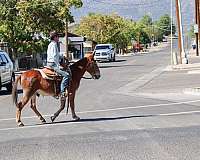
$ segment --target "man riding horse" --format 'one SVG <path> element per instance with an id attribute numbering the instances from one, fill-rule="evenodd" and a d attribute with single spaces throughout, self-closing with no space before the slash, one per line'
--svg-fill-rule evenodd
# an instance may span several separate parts
<path id="1" fill-rule="evenodd" d="M 48 44 L 47 55 L 47 67 L 48 67 L 54 70 L 57 74 L 62 76 L 63 77 L 61 82 L 60 89 L 61 97 L 63 97 L 67 96 L 68 86 L 69 88 L 69 82 L 71 77 L 71 73 L 69 68 L 67 65 L 67 70 L 62 70 L 62 66 L 60 66 L 60 60 L 65 58 L 66 60 L 66 57 L 65 57 L 59 53 L 58 44 L 59 40 L 59 36 L 57 32 L 56 33 L 55 31 L 50 33 L 50 37 L 51 41 L 49 45 Z"/>
<path id="2" fill-rule="evenodd" d="M 16 107 L 16 121 L 18 126 L 24 126 L 21 120 L 21 114 L 24 107 L 30 100 L 31 104 L 30 106 L 39 119 L 40 119 L 41 123 L 46 123 L 46 121 L 39 111 L 37 110 L 36 101 L 36 96 L 38 93 L 44 96 L 60 96 L 60 91 L 61 89 L 60 108 L 51 118 L 52 123 L 60 113 L 65 107 L 66 98 L 65 89 L 68 89 L 70 94 L 68 94 L 68 100 L 72 115 L 73 120 L 77 121 L 81 118 L 77 116 L 75 112 L 75 101 L 74 103 L 76 91 L 79 87 L 81 79 L 86 71 L 91 75 L 93 79 L 100 79 L 100 71 L 98 65 L 94 59 L 94 55 L 89 55 L 83 58 L 69 66 L 64 64 L 66 63 L 64 61 L 61 65 L 63 66 L 63 70 L 59 68 L 60 64 L 59 63 L 59 53 L 57 44 L 58 42 L 58 35 L 55 31 L 51 35 L 51 43 L 49 44 L 47 54 L 48 54 L 47 59 L 48 68 L 38 69 L 32 69 L 22 73 L 22 74 L 17 77 L 13 85 L 12 93 L 13 101 Z M 18 102 L 18 95 L 17 88 L 19 82 L 23 91 L 22 96 Z M 54 70 L 55 70 L 57 74 L 62 75 L 60 76 L 55 75 Z M 70 85 L 68 84 L 70 79 Z M 57 91 L 57 85 L 59 89 Z M 65 69 L 68 68 L 68 71 Z M 60 86 L 61 80 L 62 82 Z M 64 78 L 60 77 L 63 76 Z"/>

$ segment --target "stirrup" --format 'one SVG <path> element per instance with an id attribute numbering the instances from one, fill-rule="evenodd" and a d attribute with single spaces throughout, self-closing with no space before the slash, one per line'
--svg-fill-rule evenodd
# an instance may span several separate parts
<path id="1" fill-rule="evenodd" d="M 61 98 L 69 96 L 68 95 L 68 93 L 64 92 L 60 94 L 60 96 Z"/>
<path id="2" fill-rule="evenodd" d="M 55 99 L 59 99 L 59 96 L 55 95 L 53 96 Z"/>

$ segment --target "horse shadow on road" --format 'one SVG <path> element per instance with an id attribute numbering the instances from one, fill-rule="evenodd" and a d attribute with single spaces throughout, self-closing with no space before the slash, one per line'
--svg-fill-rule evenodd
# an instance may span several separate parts
<path id="1" fill-rule="evenodd" d="M 138 118 L 151 117 L 155 115 L 134 115 L 132 116 L 128 116 L 112 117 L 108 117 L 92 118 L 85 118 L 81 119 L 78 121 L 71 120 L 63 121 L 59 121 L 53 122 L 42 124 L 36 124 L 38 125 L 42 125 L 49 124 L 47 125 L 52 124 L 65 124 L 70 123 L 74 123 L 78 122 L 77 123 L 81 122 L 85 123 L 83 122 L 87 123 L 85 122 L 99 122 L 108 121 L 121 120 L 125 119 Z"/>

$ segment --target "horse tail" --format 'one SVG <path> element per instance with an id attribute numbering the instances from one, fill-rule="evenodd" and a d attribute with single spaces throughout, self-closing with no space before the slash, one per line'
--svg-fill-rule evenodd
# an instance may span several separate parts
<path id="1" fill-rule="evenodd" d="M 16 106 L 17 105 L 18 97 L 17 87 L 19 80 L 21 83 L 21 76 L 22 75 L 18 76 L 13 85 L 12 94 L 13 102 Z"/>

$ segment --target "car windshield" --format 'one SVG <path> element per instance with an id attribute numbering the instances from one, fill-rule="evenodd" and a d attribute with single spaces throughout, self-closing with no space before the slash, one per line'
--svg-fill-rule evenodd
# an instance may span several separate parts
<path id="1" fill-rule="evenodd" d="M 110 49 L 109 45 L 104 45 L 106 46 L 96 46 L 96 50 L 105 49 Z"/>

